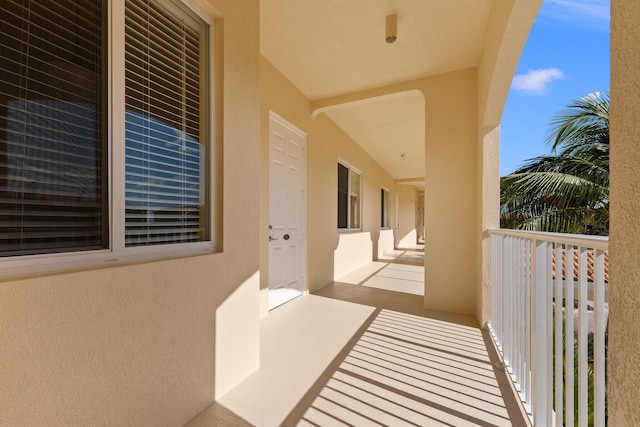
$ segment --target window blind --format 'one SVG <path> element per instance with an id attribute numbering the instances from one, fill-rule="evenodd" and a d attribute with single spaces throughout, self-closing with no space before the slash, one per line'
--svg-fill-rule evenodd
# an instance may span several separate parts
<path id="1" fill-rule="evenodd" d="M 206 80 L 207 24 L 180 4 L 145 0 L 127 0 L 125 15 L 125 96 L 126 100 L 125 127 L 126 136 L 125 151 L 125 205 L 125 246 L 135 246 L 202 241 L 208 239 L 207 184 L 207 134 L 205 126 L 207 117 Z"/>
<path id="2" fill-rule="evenodd" d="M 389 191 L 385 190 L 386 189 L 381 189 L 381 228 L 385 228 L 389 227 Z"/>
<path id="3" fill-rule="evenodd" d="M 103 147 L 102 50 L 103 38 L 101 0 L 2 0 L 0 51 L 0 256 L 8 256 L 105 248 L 108 244 L 107 218 L 103 196 L 106 192 L 104 181 Z"/>
<path id="4" fill-rule="evenodd" d="M 337 214 L 338 229 L 346 229 L 348 226 L 348 211 L 349 189 L 349 169 L 341 164 L 338 163 L 338 196 L 337 205 L 338 209 Z"/>

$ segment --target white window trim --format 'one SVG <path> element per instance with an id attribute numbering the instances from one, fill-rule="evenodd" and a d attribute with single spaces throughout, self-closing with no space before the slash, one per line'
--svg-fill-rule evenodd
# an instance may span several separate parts
<path id="1" fill-rule="evenodd" d="M 360 170 L 352 166 L 348 163 L 340 159 L 339 158 L 337 163 L 347 168 L 349 172 L 348 177 L 348 194 L 350 197 L 351 191 L 351 172 L 358 174 L 360 178 L 359 182 L 360 184 L 360 188 L 358 202 L 358 211 L 360 216 L 359 220 L 360 227 L 354 228 L 350 228 L 349 225 L 351 222 L 351 212 L 349 203 L 347 203 L 347 228 L 339 228 L 337 229 L 339 233 L 357 232 L 362 231 L 362 178 L 363 174 Z M 347 200 L 350 201 L 349 197 Z"/>
<path id="2" fill-rule="evenodd" d="M 124 50 L 125 0 L 113 0 L 108 3 L 107 17 L 107 56 L 109 75 L 107 82 L 106 94 L 107 121 L 106 144 L 109 173 L 108 181 L 109 201 L 109 249 L 29 255 L 0 258 L 0 277 L 4 278 L 46 272 L 92 268 L 110 265 L 118 265 L 151 260 L 157 260 L 210 253 L 215 252 L 215 186 L 214 177 L 216 133 L 215 126 L 215 70 L 215 11 L 209 6 L 199 0 L 165 0 L 167 5 L 171 5 L 171 1 L 181 1 L 209 25 L 208 38 L 209 77 L 208 81 L 209 107 L 208 121 L 210 125 L 207 134 L 209 141 L 208 153 L 209 171 L 209 241 L 198 242 L 130 247 L 125 248 L 125 178 L 125 72 L 124 68 L 125 54 Z"/>

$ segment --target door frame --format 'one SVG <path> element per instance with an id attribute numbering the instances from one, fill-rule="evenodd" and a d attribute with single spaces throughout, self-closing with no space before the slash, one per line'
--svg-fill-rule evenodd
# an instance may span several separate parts
<path id="1" fill-rule="evenodd" d="M 300 210 L 301 250 L 301 266 L 303 278 L 299 291 L 303 294 L 308 294 L 307 253 L 307 213 L 308 195 L 307 182 L 308 160 L 308 134 L 285 119 L 270 109 L 269 114 L 269 122 L 268 129 L 269 139 L 269 173 L 268 196 L 267 223 L 269 224 L 271 220 L 271 150 L 271 122 L 275 121 L 301 137 L 303 146 L 302 166 L 304 170 L 301 176 L 302 181 L 301 185 L 304 190 L 304 197 L 299 206 Z M 269 259 L 271 251 L 267 250 L 267 266 L 270 266 Z M 267 282 L 270 282 L 270 276 L 271 272 L 269 270 Z"/>
<path id="2" fill-rule="evenodd" d="M 400 222 L 400 217 L 399 213 L 400 209 L 399 206 L 400 202 L 399 200 L 400 196 L 397 192 L 395 195 L 395 215 L 394 236 L 394 249 L 398 249 L 400 238 L 399 240 Z"/>

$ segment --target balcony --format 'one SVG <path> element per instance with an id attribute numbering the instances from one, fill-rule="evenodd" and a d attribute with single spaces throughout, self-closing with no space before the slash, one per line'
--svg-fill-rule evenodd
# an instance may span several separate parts
<path id="1" fill-rule="evenodd" d="M 608 238 L 544 233 L 530 233 L 502 230 L 491 231 L 493 255 L 492 260 L 492 315 L 489 327 L 507 370 L 531 419 L 536 426 L 566 425 L 601 426 L 606 425 L 606 383 L 608 292 Z"/>
<path id="2" fill-rule="evenodd" d="M 423 267 L 416 264 L 415 250 L 402 251 L 344 277 L 342 282 L 335 282 L 310 295 L 302 296 L 272 311 L 261 323 L 261 368 L 219 399 L 216 403 L 189 423 L 188 427 L 219 425 L 258 426 L 296 425 L 301 426 L 387 425 L 392 426 L 461 425 L 526 425 L 525 418 L 490 338 L 489 332 L 478 327 L 475 317 L 436 312 L 423 309 L 423 296 L 408 292 L 408 281 L 420 281 L 424 275 Z"/>
<path id="3" fill-rule="evenodd" d="M 407 279 L 402 257 L 386 261 L 384 268 L 371 268 L 371 274 L 361 280 L 336 282 L 311 295 L 305 295 L 273 311 L 261 324 L 261 368 L 186 425 L 190 427 L 217 425 L 251 426 L 436 425 L 605 425 L 605 382 L 607 299 L 607 238 L 496 230 L 491 232 L 493 251 L 492 319 L 487 328 L 479 329 L 473 317 L 424 310 L 422 296 L 391 290 L 394 282 L 403 290 Z M 575 352 L 565 350 L 574 347 L 565 337 L 575 337 Z M 384 278 L 385 288 L 371 286 Z"/>

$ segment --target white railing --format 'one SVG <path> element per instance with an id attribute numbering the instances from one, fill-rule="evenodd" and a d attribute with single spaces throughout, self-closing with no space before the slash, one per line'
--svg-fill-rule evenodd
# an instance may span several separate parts
<path id="1" fill-rule="evenodd" d="M 534 426 L 538 427 L 563 426 L 604 426 L 606 422 L 606 330 L 608 314 L 608 238 L 554 233 L 525 232 L 501 229 L 490 231 L 492 242 L 492 315 L 488 326 L 500 354 Z"/>

